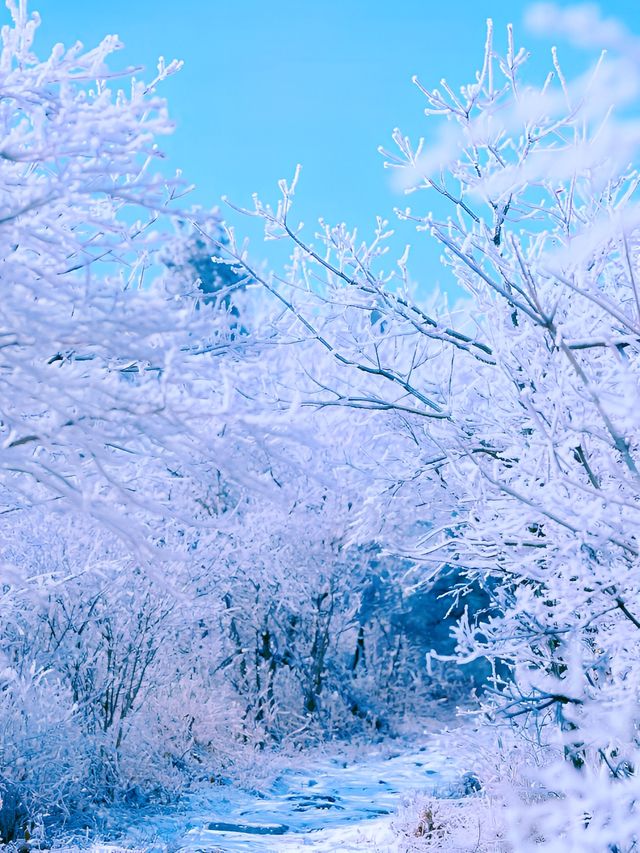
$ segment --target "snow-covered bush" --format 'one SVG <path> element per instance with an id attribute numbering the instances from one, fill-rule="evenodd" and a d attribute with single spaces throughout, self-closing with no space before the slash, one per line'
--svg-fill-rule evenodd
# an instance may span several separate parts
<path id="1" fill-rule="evenodd" d="M 392 727 L 400 717 L 421 707 L 427 695 L 442 695 L 448 690 L 440 673 L 429 676 L 424 665 L 425 648 L 414 628 L 419 615 L 411 610 L 413 599 L 405 595 L 402 579 L 407 567 L 399 560 L 380 560 L 379 547 L 351 545 L 347 538 L 358 492 L 352 472 L 334 470 L 330 481 L 326 473 L 337 422 L 324 423 L 311 409 L 295 415 L 293 431 L 274 414 L 270 450 L 263 463 L 272 481 L 271 490 L 251 495 L 228 486 L 223 512 L 218 515 L 218 532 L 204 532 L 196 548 L 205 568 L 198 583 L 202 628 L 208 638 L 212 667 L 236 692 L 247 737 L 258 743 L 293 741 L 299 744 L 322 737 Z M 269 357 L 269 376 L 284 377 Z M 249 396 L 252 401 L 267 393 L 254 388 Z M 312 458 L 304 442 L 316 442 Z M 256 370 L 257 386 L 264 381 Z M 295 373 L 285 381 L 296 382 Z"/>
<path id="2" fill-rule="evenodd" d="M 405 800 L 394 819 L 393 828 L 396 834 L 399 853 L 415 853 L 446 850 L 455 853 L 506 853 L 514 848 L 506 841 L 502 806 L 483 796 L 463 799 L 437 798 L 418 794 Z"/>
<path id="3" fill-rule="evenodd" d="M 232 693 L 218 683 L 213 701 L 207 667 L 198 667 L 200 634 L 187 574 L 174 580 L 176 589 L 170 593 L 134 562 L 121 543 L 81 516 L 62 519 L 59 514 L 40 512 L 36 520 L 31 512 L 13 517 L 12 544 L 4 544 L 2 556 L 30 576 L 30 582 L 4 599 L 9 606 L 0 614 L 0 635 L 4 656 L 1 682 L 3 699 L 0 715 L 3 803 L 3 837 L 6 842 L 28 821 L 47 814 L 50 820 L 95 823 L 94 809 L 101 803 L 145 801 L 150 794 L 177 792 L 190 777 L 212 773 L 222 762 L 215 749 L 220 745 L 226 755 L 234 708 Z"/>
<path id="4" fill-rule="evenodd" d="M 327 736 L 347 736 L 359 730 L 375 732 L 389 727 L 406 712 L 417 712 L 431 691 L 442 688 L 441 681 L 427 677 L 422 649 L 413 638 L 394 628 L 393 620 L 403 613 L 399 578 L 387 573 L 386 581 L 370 550 L 343 548 L 336 536 L 344 533 L 344 522 L 318 508 L 314 526 L 309 530 L 310 507 L 302 505 L 283 517 L 259 504 L 245 520 L 241 536 L 235 536 L 230 558 L 224 562 L 216 587 L 225 607 L 217 612 L 222 641 L 218 666 L 244 705 L 244 726 L 260 742 L 291 740 L 299 744 Z M 249 536 L 250 524 L 263 525 L 267 519 L 269 527 L 264 536 Z"/>

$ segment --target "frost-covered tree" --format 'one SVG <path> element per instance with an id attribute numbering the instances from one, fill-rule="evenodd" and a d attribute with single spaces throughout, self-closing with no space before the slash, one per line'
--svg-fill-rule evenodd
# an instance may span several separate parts
<path id="1" fill-rule="evenodd" d="M 179 284 L 161 275 L 157 254 L 175 235 L 170 220 L 182 192 L 181 182 L 156 174 L 160 153 L 154 138 L 171 130 L 166 108 L 154 90 L 179 64 L 161 62 L 150 84 L 110 69 L 107 62 L 120 44 L 109 36 L 95 49 L 57 45 L 44 61 L 36 56 L 33 45 L 39 20 L 23 3 L 7 3 L 12 22 L 3 27 L 0 60 L 0 196 L 0 280 L 4 286 L 0 315 L 0 521 L 3 541 L 0 558 L 2 739 L 0 743 L 0 837 L 9 841 L 29 817 L 45 812 L 60 816 L 143 781 L 147 788 L 163 786 L 163 775 L 176 755 L 190 753 L 190 732 L 213 730 L 204 713 L 189 727 L 171 708 L 189 705 L 204 683 L 174 677 L 192 670 L 192 623 L 178 604 L 194 591 L 189 559 L 201 504 L 215 490 L 215 470 L 233 468 L 235 456 L 218 452 L 218 440 L 234 416 L 222 400 L 233 370 L 221 371 L 217 357 L 229 341 L 216 330 L 228 328 L 223 316 L 193 298 L 193 278 L 185 275 Z M 242 477 L 249 477 L 250 459 L 237 465 Z"/>
<path id="2" fill-rule="evenodd" d="M 197 430 L 208 432 L 212 408 L 198 410 L 197 395 L 187 394 L 185 382 L 205 368 L 204 359 L 194 354 L 209 322 L 187 294 L 173 293 L 154 281 L 154 254 L 162 243 L 163 215 L 181 194 L 180 184 L 155 173 L 160 153 L 154 138 L 171 130 L 163 101 L 155 94 L 156 86 L 180 64 L 159 62 L 157 77 L 149 83 L 110 70 L 106 62 L 119 45 L 115 37 L 108 37 L 96 48 L 55 46 L 47 60 L 39 60 L 32 49 L 39 16 L 27 14 L 26 3 L 8 4 L 14 24 L 3 26 L 0 68 L 2 146 L 0 152 L 0 183 L 3 199 L 0 220 L 0 249 L 4 295 L 0 309 L 2 331 L 0 404 L 3 453 L 0 478 L 4 511 L 35 501 L 64 499 L 139 541 L 143 534 L 134 527 L 146 512 L 157 513 L 163 497 L 149 482 L 141 490 L 136 471 L 139 459 L 164 458 L 156 473 L 189 457 Z M 130 511 L 126 526 L 117 519 L 126 504 Z"/>
<path id="3" fill-rule="evenodd" d="M 575 81 L 566 80 L 554 48 L 552 69 L 541 87 L 531 86 L 524 77 L 525 51 L 516 49 L 510 28 L 506 56 L 496 55 L 490 25 L 483 64 L 474 82 L 456 91 L 444 82 L 433 90 L 421 86 L 429 114 L 447 118 L 442 132 L 414 145 L 398 131 L 393 135 L 398 151 L 385 157 L 407 191 L 428 190 L 450 209 L 450 216 L 398 211 L 441 243 L 445 262 L 470 298 L 455 310 L 417 297 L 409 282 L 406 255 L 396 271 L 384 272 L 385 222 L 380 220 L 372 243 L 362 243 L 344 227 L 323 226 L 315 246 L 307 243 L 290 216 L 295 184 L 282 184 L 283 198 L 276 209 L 256 203 L 270 237 L 293 241 L 292 263 L 281 276 L 256 277 L 287 311 L 279 329 L 284 340 L 304 339 L 314 347 L 298 385 L 296 401 L 322 409 L 348 408 L 356 424 L 375 422 L 366 444 L 349 446 L 350 461 L 370 478 L 353 536 L 377 540 L 413 561 L 417 573 L 451 564 L 485 587 L 497 608 L 479 623 L 465 618 L 457 629 L 459 660 L 485 657 L 508 666 L 509 676 L 497 678 L 489 712 L 540 732 L 549 767 L 535 780 L 541 795 L 536 806 L 518 810 L 511 830 L 517 849 L 632 850 L 637 845 L 639 588 L 638 571 L 640 452 L 638 441 L 640 335 L 637 130 L 630 116 L 640 80 L 637 41 L 616 24 L 600 21 L 592 8 L 562 12 L 547 4 L 531 11 L 533 25 L 563 31 L 585 47 L 601 42 L 614 52 Z M 242 251 L 231 245 L 231 254 L 251 265 Z"/>

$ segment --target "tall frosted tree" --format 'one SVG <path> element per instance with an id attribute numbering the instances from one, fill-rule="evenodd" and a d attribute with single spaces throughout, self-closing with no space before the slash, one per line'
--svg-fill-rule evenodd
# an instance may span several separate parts
<path id="1" fill-rule="evenodd" d="M 201 564 L 189 559 L 199 528 L 218 529 L 201 507 L 215 504 L 215 469 L 234 467 L 235 454 L 218 452 L 222 432 L 235 416 L 224 401 L 232 380 L 212 357 L 221 353 L 216 327 L 229 330 L 223 316 L 193 297 L 194 274 L 176 281 L 160 274 L 159 250 L 172 240 L 184 185 L 157 172 L 161 153 L 155 140 L 172 130 L 166 108 L 155 90 L 180 64 L 159 62 L 157 75 L 148 83 L 109 67 L 119 41 L 110 35 L 97 48 L 55 46 L 47 58 L 39 59 L 33 46 L 40 18 L 23 3 L 7 3 L 12 22 L 2 27 L 0 61 L 0 286 L 0 536 L 0 693 L 0 839 L 11 840 L 44 811 L 59 816 L 106 797 L 175 782 L 175 759 L 212 738 L 213 711 L 190 721 L 174 707 L 203 706 L 194 698 L 205 682 L 192 683 L 193 619 L 183 603 L 196 593 Z M 245 459 L 235 469 L 245 478 L 250 466 Z"/>
<path id="2" fill-rule="evenodd" d="M 168 227 L 162 216 L 176 206 L 182 186 L 156 172 L 160 151 L 154 139 L 172 130 L 164 104 L 154 90 L 180 64 L 159 62 L 157 77 L 149 83 L 111 71 L 106 63 L 120 43 L 110 35 L 95 49 L 57 44 L 45 61 L 37 58 L 32 45 L 39 21 L 37 14 L 27 15 L 26 3 L 8 3 L 14 25 L 3 26 L 0 70 L 2 143 L 0 153 L 0 183 L 3 199 L 0 214 L 1 281 L 0 424 L 3 451 L 0 466 L 1 501 L 5 511 L 28 502 L 64 500 L 129 534 L 135 529 L 136 512 L 122 525 L 122 508 L 137 505 L 141 517 L 162 499 L 149 482 L 141 491 L 136 474 L 138 461 L 163 458 L 155 474 L 188 458 L 190 444 L 205 420 L 195 397 L 186 393 L 186 380 L 205 367 L 195 354 L 201 333 L 209 334 L 204 317 L 187 293 L 170 292 L 157 280 L 154 256 Z"/>
<path id="3" fill-rule="evenodd" d="M 537 737 L 546 767 L 535 779 L 536 801 L 516 810 L 510 832 L 517 849 L 632 850 L 637 844 L 639 587 L 638 578 L 640 451 L 638 444 L 640 337 L 637 126 L 630 118 L 640 81 L 637 40 L 590 8 L 563 11 L 547 4 L 531 10 L 531 25 L 567 35 L 582 47 L 605 46 L 611 51 L 581 78 L 567 81 L 554 48 L 551 71 L 541 86 L 531 86 L 525 76 L 526 51 L 516 48 L 510 27 L 506 56 L 496 54 L 490 24 L 483 63 L 473 83 L 456 90 L 443 81 L 436 90 L 421 86 L 427 114 L 447 119 L 441 128 L 415 145 L 398 130 L 386 159 L 407 192 L 427 191 L 450 211 L 439 216 L 405 208 L 397 213 L 441 243 L 445 263 L 469 297 L 458 309 L 416 297 L 403 256 L 395 269 L 385 269 L 384 249 L 388 226 L 382 219 L 368 245 L 343 226 L 323 226 L 314 246 L 306 242 L 291 213 L 296 182 L 285 184 L 277 209 L 256 202 L 268 235 L 292 240 L 292 262 L 284 273 L 260 279 L 286 312 L 280 328 L 290 341 L 301 336 L 313 349 L 297 392 L 304 405 L 351 410 L 354 423 L 375 422 L 377 439 L 349 450 L 352 464 L 371 475 L 353 535 L 376 539 L 414 562 L 416 577 L 455 564 L 490 593 L 496 609 L 480 623 L 465 617 L 457 629 L 459 661 L 485 657 L 507 667 L 487 703 L 487 713 Z"/>

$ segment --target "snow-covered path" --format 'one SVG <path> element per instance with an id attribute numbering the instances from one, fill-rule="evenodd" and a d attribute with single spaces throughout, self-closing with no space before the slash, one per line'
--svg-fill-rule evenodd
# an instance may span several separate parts
<path id="1" fill-rule="evenodd" d="M 288 853 L 292 851 L 349 851 L 364 850 L 385 852 L 397 850 L 389 819 L 402 802 L 403 797 L 415 792 L 448 790 L 460 777 L 462 771 L 436 749 L 425 746 L 417 750 L 408 750 L 394 755 L 371 749 L 351 761 L 337 757 L 318 760 L 310 768 L 285 770 L 264 792 L 251 794 L 232 787 L 218 787 L 191 793 L 179 814 L 141 821 L 129 835 L 129 842 L 139 848 L 160 847 L 167 843 L 171 849 L 185 852 L 232 853 L 251 851 L 258 853 Z"/>

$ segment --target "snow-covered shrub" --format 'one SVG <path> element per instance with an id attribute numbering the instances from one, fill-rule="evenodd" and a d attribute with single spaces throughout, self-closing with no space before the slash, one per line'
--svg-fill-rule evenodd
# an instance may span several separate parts
<path id="1" fill-rule="evenodd" d="M 0 776 L 0 841 L 4 843 L 25 837 L 25 831 L 34 834 L 34 821 L 38 822 L 54 808 L 61 806 L 61 817 L 64 813 L 75 788 L 75 775 L 89 772 L 90 759 L 73 718 L 73 706 L 54 674 L 38 669 L 33 665 L 23 673 L 7 665 L 0 677 L 2 696 L 0 755 L 2 762 L 2 772 Z"/>
<path id="2" fill-rule="evenodd" d="M 415 853 L 446 850 L 452 853 L 507 853 L 513 849 L 506 839 L 501 805 L 485 797 L 476 797 L 464 799 L 441 799 L 418 794 L 404 801 L 393 821 L 393 828 L 397 836 L 398 850 L 402 853 Z"/>
<path id="3" fill-rule="evenodd" d="M 13 515 L 11 543 L 5 540 L 1 556 L 31 580 L 4 600 L 12 605 L 0 612 L 0 643 L 3 651 L 0 761 L 6 831 L 45 817 L 50 821 L 93 827 L 100 818 L 100 807 L 117 803 L 135 805 L 175 795 L 191 780 L 226 775 L 241 745 L 240 709 L 234 691 L 213 671 L 220 638 L 206 635 L 203 618 L 219 603 L 216 595 L 200 596 L 192 581 L 197 574 L 191 561 L 185 558 L 182 576 L 175 576 L 170 590 L 133 561 L 125 546 L 84 517 L 42 512 L 36 518 L 30 512 Z"/>
<path id="4" fill-rule="evenodd" d="M 210 567 L 217 598 L 221 602 L 205 620 L 207 633 L 220 637 L 221 646 L 215 655 L 216 667 L 233 688 L 244 707 L 243 720 L 248 735 L 260 742 L 292 738 L 298 743 L 323 737 L 345 735 L 358 730 L 383 730 L 407 712 L 415 712 L 430 694 L 442 695 L 443 681 L 428 676 L 424 664 L 424 648 L 411 633 L 411 625 L 400 626 L 406 605 L 400 584 L 401 569 L 383 568 L 376 548 L 350 548 L 344 544 L 346 507 L 337 506 L 330 494 L 313 507 L 309 501 L 310 483 L 299 494 L 296 504 L 282 511 L 263 501 L 254 500 L 242 510 L 242 522 L 217 551 L 224 556 Z"/>

